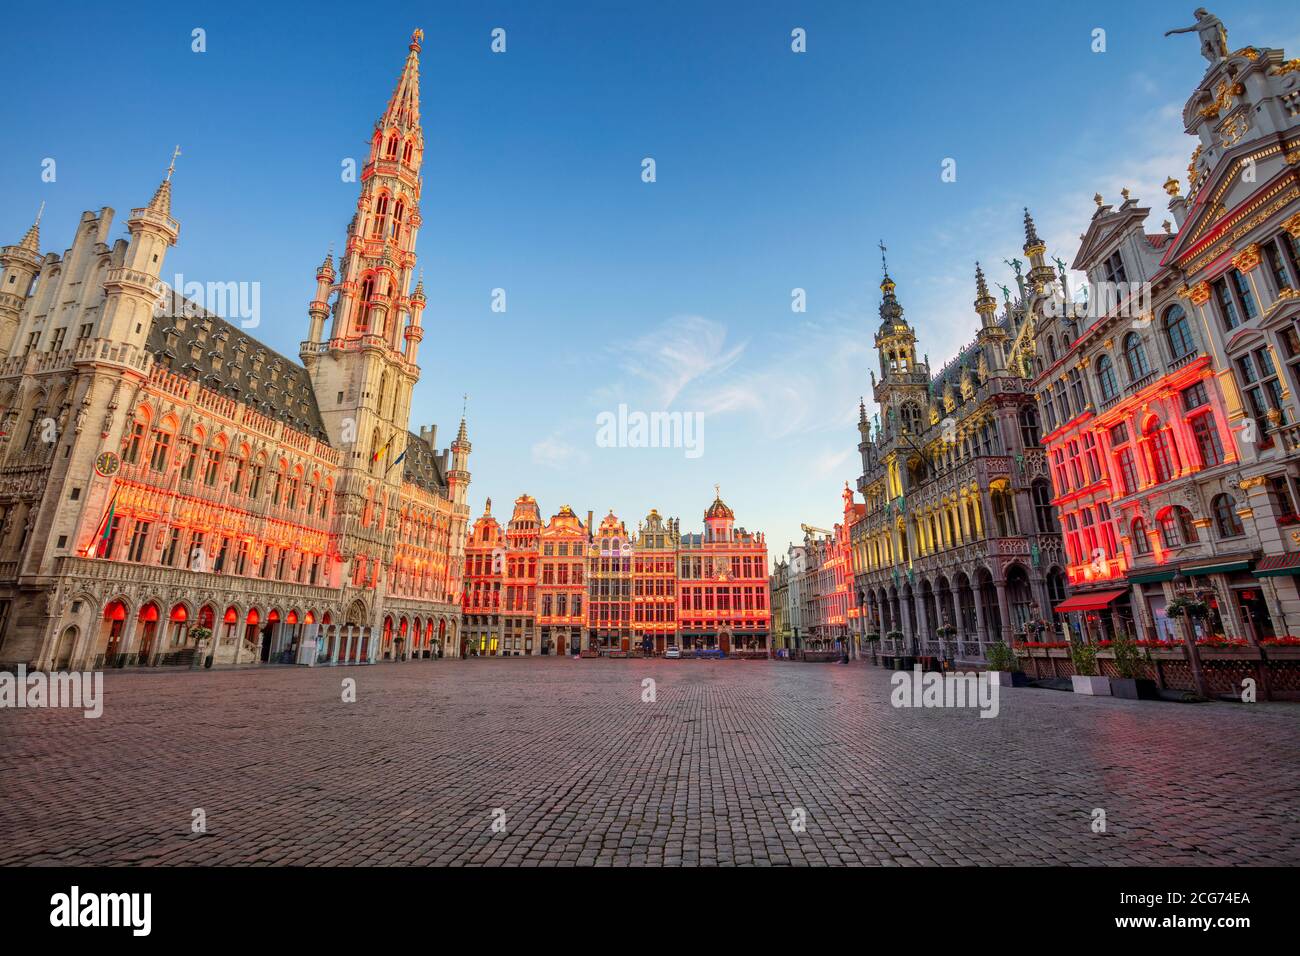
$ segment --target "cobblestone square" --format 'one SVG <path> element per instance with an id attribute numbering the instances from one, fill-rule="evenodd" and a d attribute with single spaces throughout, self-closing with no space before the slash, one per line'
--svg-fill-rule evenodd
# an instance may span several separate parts
<path id="1" fill-rule="evenodd" d="M 0 710 L 0 864 L 390 865 L 990 865 L 1299 864 L 1300 708 L 1293 704 L 1182 704 L 1101 699 L 1031 688 L 1002 688 L 998 718 L 980 719 L 976 710 L 893 709 L 887 670 L 868 666 L 736 661 L 581 660 L 547 658 L 428 661 L 360 667 L 197 672 L 112 672 L 105 675 L 103 717 L 95 721 L 70 710 Z M 1092 832 L 1093 809 L 1106 810 L 1106 833 Z M 355 678 L 357 701 L 342 703 L 341 684 Z M 207 833 L 191 833 L 193 811 L 205 813 Z M 654 678 L 657 700 L 643 702 L 643 679 Z"/>

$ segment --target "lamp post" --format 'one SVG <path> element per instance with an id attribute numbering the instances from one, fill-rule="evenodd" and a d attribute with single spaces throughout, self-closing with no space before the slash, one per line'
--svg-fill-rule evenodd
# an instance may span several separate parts
<path id="1" fill-rule="evenodd" d="M 1200 696 L 1209 698 L 1209 690 L 1204 674 L 1195 637 L 1195 626 L 1191 616 L 1185 609 L 1182 615 L 1185 625 L 1184 636 L 1188 649 L 1188 658 L 1194 684 Z M 1191 585 L 1186 575 L 1180 569 L 1175 572 L 1173 580 L 1174 589 L 1178 597 L 1184 600 L 1202 601 L 1206 589 Z"/>

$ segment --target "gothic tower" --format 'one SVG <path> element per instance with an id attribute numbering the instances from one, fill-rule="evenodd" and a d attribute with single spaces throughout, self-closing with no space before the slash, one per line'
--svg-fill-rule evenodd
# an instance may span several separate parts
<path id="1" fill-rule="evenodd" d="M 904 317 L 904 311 L 895 294 L 895 284 L 888 273 L 882 247 L 883 278 L 880 285 L 882 300 L 879 310 L 881 324 L 875 336 L 875 344 L 880 354 L 881 380 L 875 384 L 874 397 L 881 410 L 885 434 L 895 438 L 900 432 L 918 436 L 925 428 L 923 411 L 928 405 L 929 368 L 927 363 L 918 363 L 916 356 L 916 333 Z"/>
<path id="2" fill-rule="evenodd" d="M 401 485 L 402 469 L 392 467 L 405 451 L 412 392 L 420 374 L 416 361 L 425 296 L 421 284 L 410 292 L 415 273 L 423 144 L 419 113 L 419 56 L 423 34 L 419 29 L 412 36 L 406 61 L 384 113 L 375 125 L 368 159 L 363 169 L 357 211 L 348 228 L 345 248 L 339 259 L 337 275 L 330 255 L 317 271 L 317 291 L 309 306 L 309 337 L 299 349 L 304 364 L 310 371 L 317 400 L 331 443 L 342 450 L 344 466 L 395 489 Z M 332 315 L 327 337 L 324 325 Z"/>
<path id="3" fill-rule="evenodd" d="M 412 393 L 420 374 L 416 361 L 425 297 L 421 284 L 411 289 L 415 275 L 423 142 L 419 111 L 419 55 L 424 32 L 416 29 L 411 38 L 408 55 L 384 113 L 375 124 L 368 157 L 362 171 L 360 194 L 336 271 L 331 253 L 316 271 L 316 294 L 308 306 L 309 336 L 300 349 L 331 444 L 340 451 L 341 474 L 336 491 L 337 511 L 335 538 L 340 559 L 351 564 L 347 582 L 381 597 L 383 590 L 379 569 L 391 565 L 395 549 L 395 515 L 403 479 Z M 366 571 L 359 580 L 356 568 Z"/>

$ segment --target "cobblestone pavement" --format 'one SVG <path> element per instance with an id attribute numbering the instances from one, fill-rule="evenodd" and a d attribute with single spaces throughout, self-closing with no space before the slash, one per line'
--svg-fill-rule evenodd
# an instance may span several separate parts
<path id="1" fill-rule="evenodd" d="M 893 709 L 888 671 L 870 666 L 771 662 L 504 660 L 418 662 L 361 667 L 194 672 L 116 672 L 105 675 L 105 712 L 97 721 L 68 710 L 0 710 L 0 864 L 514 864 L 528 866 L 583 864 L 884 864 L 1300 864 L 1300 704 L 1144 703 L 1028 688 L 1002 688 L 1000 717 L 981 720 L 976 711 Z M 343 679 L 356 679 L 357 703 L 340 702 Z M 206 812 L 206 834 L 190 832 L 195 808 Z M 1092 832 L 1093 808 L 1106 810 L 1106 833 Z M 657 701 L 642 702 L 645 677 L 657 681 Z M 800 808 L 807 814 L 804 833 L 791 826 Z"/>

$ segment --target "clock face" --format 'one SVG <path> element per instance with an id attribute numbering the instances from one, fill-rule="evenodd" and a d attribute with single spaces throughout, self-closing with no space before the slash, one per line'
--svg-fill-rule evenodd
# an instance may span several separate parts
<path id="1" fill-rule="evenodd" d="M 109 451 L 105 451 L 96 459 L 95 466 L 97 472 L 103 476 L 111 476 L 117 472 L 120 468 L 120 458 L 116 453 Z"/>

